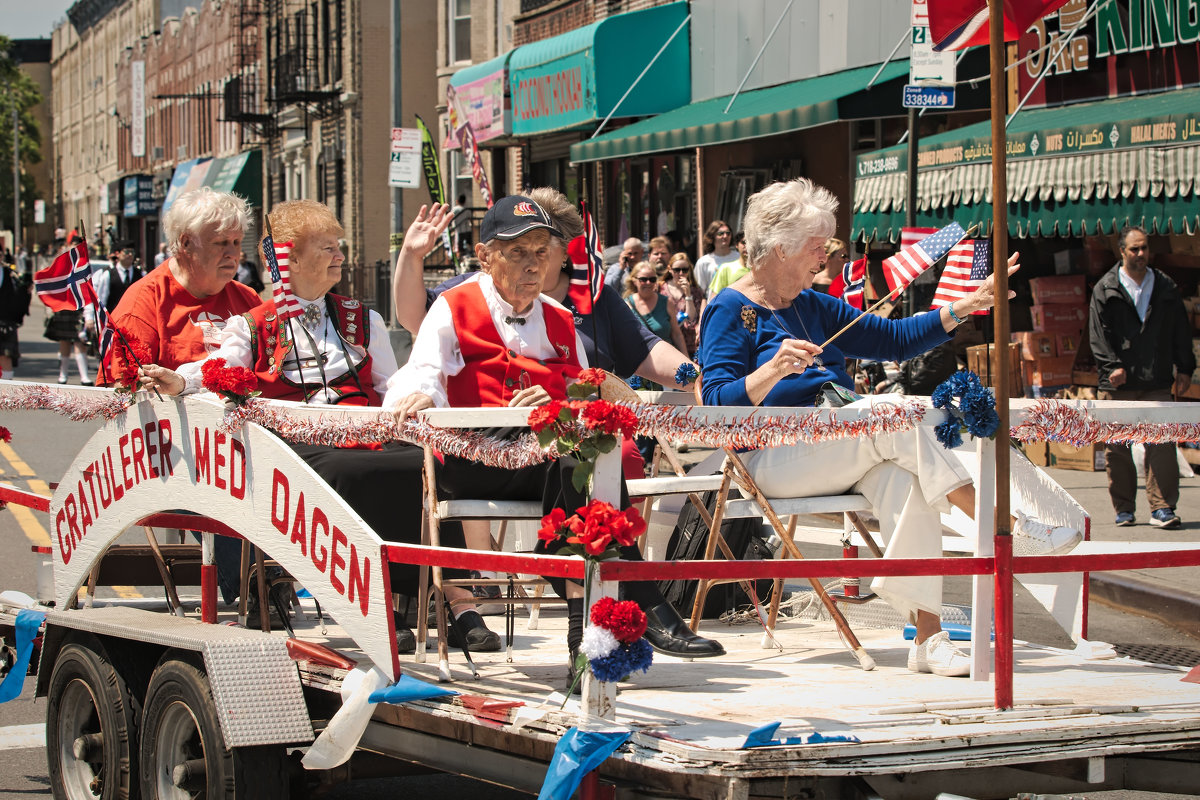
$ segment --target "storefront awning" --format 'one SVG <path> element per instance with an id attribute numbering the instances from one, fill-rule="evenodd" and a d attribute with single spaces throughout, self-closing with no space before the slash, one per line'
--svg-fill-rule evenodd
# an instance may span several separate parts
<path id="1" fill-rule="evenodd" d="M 616 109 L 616 117 L 642 116 L 660 113 L 687 103 L 691 98 L 689 38 L 687 29 L 679 32 L 642 77 L 642 73 L 669 37 L 688 17 L 688 2 L 678 2 L 609 17 L 561 35 L 519 47 L 511 55 L 509 63 L 509 83 L 512 112 L 512 133 L 518 136 L 535 135 L 577 128 L 599 122 Z"/>
<path id="2" fill-rule="evenodd" d="M 1200 205 L 1195 202 L 1196 175 L 1200 162 L 1200 89 L 1183 91 L 1022 112 L 1011 121 L 1007 133 L 1007 195 L 1010 236 L 1075 236 L 1111 233 L 1126 224 L 1138 224 L 1156 233 L 1192 233 L 1200 228 Z M 990 232 L 992 195 L 990 122 L 984 122 L 925 138 L 919 145 L 917 225 L 953 219 L 965 226 L 974 221 Z M 903 145 L 860 155 L 857 159 L 852 236 L 897 241 L 904 220 L 907 189 L 907 151 Z"/>
<path id="3" fill-rule="evenodd" d="M 603 160 L 725 143 L 791 132 L 837 121 L 842 118 L 838 108 L 842 99 L 865 89 L 879 67 L 871 65 L 739 94 L 727 113 L 728 96 L 693 103 L 579 143 L 571 147 L 572 163 Z M 875 81 L 875 86 L 908 73 L 910 63 L 905 59 L 888 63 Z"/>
<path id="4" fill-rule="evenodd" d="M 470 124 L 477 143 L 482 143 L 512 133 L 512 118 L 506 91 L 510 58 L 515 51 L 511 50 L 499 57 L 463 68 L 450 77 L 450 85 L 454 87 L 459 107 Z M 451 135 L 447 141 L 456 149 L 459 143 Z"/>
<path id="5" fill-rule="evenodd" d="M 172 204 L 181 194 L 206 186 L 222 192 L 232 192 L 246 199 L 251 206 L 262 206 L 262 155 L 260 150 L 252 150 L 231 157 L 214 159 L 208 158 L 185 161 L 176 166 L 163 203 L 162 214 L 165 215 Z"/>

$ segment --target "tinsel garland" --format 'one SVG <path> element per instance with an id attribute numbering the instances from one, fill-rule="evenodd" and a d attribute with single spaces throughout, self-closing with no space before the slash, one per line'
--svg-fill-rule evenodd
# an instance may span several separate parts
<path id="1" fill-rule="evenodd" d="M 287 439 L 303 443 L 342 446 L 355 442 L 380 443 L 398 439 L 418 444 L 428 444 L 442 452 L 510 470 L 542 462 L 546 458 L 533 434 L 524 434 L 512 440 L 499 440 L 477 432 L 436 427 L 420 421 L 408 421 L 398 435 L 391 415 L 384 413 L 358 419 L 293 416 L 288 408 L 257 398 L 243 407 L 228 410 L 225 423 L 232 431 L 248 420 L 268 428 Z M 927 410 L 917 403 L 881 404 L 860 420 L 832 421 L 824 412 L 812 411 L 781 417 L 755 416 L 723 422 L 702 422 L 695 418 L 704 408 L 633 403 L 628 405 L 638 416 L 640 434 L 696 442 L 707 446 L 752 449 L 909 431 L 919 423 Z M 1085 411 L 1056 400 L 1042 400 L 1027 412 L 1026 420 L 1011 429 L 1012 438 L 1022 441 L 1053 439 L 1081 446 L 1095 442 L 1156 443 L 1200 440 L 1200 423 L 1100 423 Z M 132 401 L 128 395 L 92 392 L 82 396 L 37 383 L 0 392 L 0 411 L 49 410 L 76 421 L 113 418 L 126 410 Z"/>
<path id="2" fill-rule="evenodd" d="M 1049 440 L 1066 442 L 1078 447 L 1105 442 L 1128 444 L 1152 444 L 1200 441 L 1200 423 L 1114 423 L 1097 421 L 1084 409 L 1073 407 L 1062 401 L 1044 398 L 1029 409 L 1025 420 L 1011 429 L 1012 438 L 1023 442 Z"/>

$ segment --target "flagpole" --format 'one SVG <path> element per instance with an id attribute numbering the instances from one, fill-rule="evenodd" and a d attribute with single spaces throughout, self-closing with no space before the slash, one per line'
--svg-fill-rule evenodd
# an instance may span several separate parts
<path id="1" fill-rule="evenodd" d="M 1011 363 L 1006 350 L 998 360 L 996 371 L 996 409 L 1000 422 L 995 435 L 995 568 L 995 665 L 996 673 L 994 705 L 999 711 L 1013 708 L 1013 613 L 1012 536 L 1010 516 L 1010 439 L 1009 435 L 1010 413 L 1009 392 Z M 1006 47 L 1004 40 L 1004 2 L 989 0 L 989 34 L 991 109 L 993 223 L 993 264 L 995 296 L 994 317 L 995 340 L 998 347 L 1007 348 L 1009 339 L 1007 210 L 1005 73 Z"/>

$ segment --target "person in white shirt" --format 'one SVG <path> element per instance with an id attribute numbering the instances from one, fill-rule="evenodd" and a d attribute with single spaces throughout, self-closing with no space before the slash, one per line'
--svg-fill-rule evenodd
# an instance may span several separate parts
<path id="1" fill-rule="evenodd" d="M 695 262 L 694 271 L 697 285 L 703 287 L 709 299 L 713 296 L 712 286 L 713 280 L 722 265 L 739 261 L 740 256 L 737 250 L 733 248 L 733 233 L 731 227 L 722 220 L 715 220 L 708 225 L 703 238 L 703 255 Z"/>

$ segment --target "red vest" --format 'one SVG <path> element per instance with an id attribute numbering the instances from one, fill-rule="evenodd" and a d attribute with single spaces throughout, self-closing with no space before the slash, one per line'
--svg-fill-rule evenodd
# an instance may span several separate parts
<path id="1" fill-rule="evenodd" d="M 552 399 L 566 399 L 566 379 L 580 373 L 573 317 L 569 311 L 547 303 L 542 304 L 547 337 L 557 353 L 554 357 L 542 360 L 521 355 L 506 348 L 491 316 L 478 282 L 471 281 L 449 289 L 442 294 L 449 305 L 465 366 L 456 376 L 447 376 L 447 396 L 450 407 L 507 406 L 514 393 L 529 386 L 540 385 L 548 391 Z"/>
<path id="2" fill-rule="evenodd" d="M 290 337 L 280 333 L 281 325 L 273 299 L 244 314 L 250 329 L 250 345 L 254 358 L 253 370 L 258 378 L 263 397 L 269 399 L 304 400 L 321 391 L 320 372 L 315 365 L 304 369 L 305 387 L 289 379 L 281 373 L 289 360 L 294 365 L 293 343 Z M 354 397 L 346 400 L 346 405 L 363 405 L 378 406 L 382 404 L 373 384 L 372 361 L 368 348 L 370 336 L 369 313 L 359 301 L 329 293 L 336 315 L 335 324 L 347 344 L 362 348 L 365 352 L 360 361 L 352 362 L 357 353 L 347 345 L 344 353 L 358 371 L 361 388 L 368 398 Z M 329 382 L 329 388 L 340 395 L 361 390 L 352 373 L 348 371 Z M 293 320 L 292 327 L 301 325 L 299 320 Z"/>

